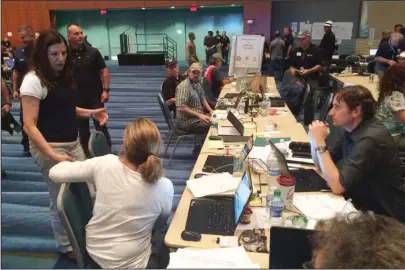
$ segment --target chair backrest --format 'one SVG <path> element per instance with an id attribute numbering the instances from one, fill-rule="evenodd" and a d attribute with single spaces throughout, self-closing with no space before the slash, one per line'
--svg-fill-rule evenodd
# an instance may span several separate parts
<path id="1" fill-rule="evenodd" d="M 157 98 L 166 122 L 168 126 L 169 130 L 170 131 L 174 129 L 174 126 L 173 119 L 171 115 L 170 111 L 161 94 L 158 94 Z"/>
<path id="2" fill-rule="evenodd" d="M 202 87 L 204 91 L 205 95 L 205 96 L 207 99 L 207 100 L 211 101 L 215 100 L 215 98 L 212 92 L 212 88 L 210 83 L 209 82 L 207 78 L 203 77 L 202 80 Z"/>
<path id="3" fill-rule="evenodd" d="M 286 70 L 284 74 L 284 75 L 281 87 L 282 88 L 287 85 L 289 85 L 293 84 L 293 77 L 290 71 L 291 70 Z"/>
<path id="4" fill-rule="evenodd" d="M 93 205 L 87 183 L 83 182 L 78 183 L 62 183 L 58 196 L 57 203 L 58 212 L 62 223 L 66 231 L 79 267 L 80 268 L 86 268 L 89 264 L 91 260 L 87 252 L 86 245 L 86 235 L 85 228 L 92 216 Z"/>
<path id="5" fill-rule="evenodd" d="M 104 134 L 100 131 L 95 131 L 91 133 L 88 146 L 91 157 L 97 157 L 106 155 L 111 153 L 111 147 L 108 145 L 107 140 Z"/>
<path id="6" fill-rule="evenodd" d="M 307 102 L 311 102 L 310 97 L 311 92 L 311 88 L 309 84 L 306 84 L 306 86 L 304 92 L 302 96 L 302 101 L 300 111 L 299 113 L 301 113 L 304 109 L 307 103 Z"/>
<path id="7" fill-rule="evenodd" d="M 347 56 L 345 60 L 346 64 L 350 65 L 351 64 L 356 64 L 360 62 L 361 60 L 360 56 L 354 55 L 349 55 L 351 56 Z"/>
<path id="8" fill-rule="evenodd" d="M 329 112 L 332 106 L 333 99 L 334 95 L 333 93 L 329 93 L 329 94 L 324 102 L 320 111 L 319 117 L 319 121 L 323 121 L 324 122 L 326 121 L 328 116 L 328 112 Z"/>

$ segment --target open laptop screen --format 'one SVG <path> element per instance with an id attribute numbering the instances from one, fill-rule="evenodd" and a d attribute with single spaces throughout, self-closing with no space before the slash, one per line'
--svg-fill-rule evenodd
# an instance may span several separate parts
<path id="1" fill-rule="evenodd" d="M 269 143 L 273 152 L 274 150 L 279 163 L 280 169 L 281 174 L 285 176 L 291 176 L 291 174 L 289 170 L 287 162 L 285 157 L 281 152 L 270 139 L 269 142 Z"/>
<path id="2" fill-rule="evenodd" d="M 235 195 L 234 206 L 235 222 L 238 223 L 244 209 L 247 204 L 252 192 L 250 182 L 249 176 L 249 172 L 247 170 L 242 177 L 241 183 L 236 191 Z"/>
<path id="3" fill-rule="evenodd" d="M 296 228 L 278 227 L 271 227 L 270 232 L 270 258 L 269 269 L 302 269 L 305 262 L 311 261 L 312 257 L 312 246 L 309 237 L 313 234 L 313 230 L 300 229 Z"/>
<path id="4" fill-rule="evenodd" d="M 243 124 L 235 115 L 235 114 L 230 111 L 228 112 L 227 118 L 230 122 L 240 134 L 242 137 L 244 134 L 244 128 Z"/>

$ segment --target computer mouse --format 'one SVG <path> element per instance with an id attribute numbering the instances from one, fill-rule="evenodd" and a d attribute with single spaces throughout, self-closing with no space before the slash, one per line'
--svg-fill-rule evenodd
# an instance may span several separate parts
<path id="1" fill-rule="evenodd" d="M 201 240 L 201 234 L 193 231 L 188 231 L 184 230 L 181 234 L 182 239 L 186 241 L 194 241 L 196 242 Z"/>
<path id="2" fill-rule="evenodd" d="M 200 178 L 207 175 L 207 174 L 202 173 L 198 173 L 194 175 L 194 179 Z"/>
<path id="3" fill-rule="evenodd" d="M 222 140 L 222 138 L 218 136 L 209 136 L 209 140 Z"/>

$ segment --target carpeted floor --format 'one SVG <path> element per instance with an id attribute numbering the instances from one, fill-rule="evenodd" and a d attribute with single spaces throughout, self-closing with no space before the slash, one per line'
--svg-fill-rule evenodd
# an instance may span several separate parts
<path id="1" fill-rule="evenodd" d="M 51 225 L 48 207 L 49 201 L 46 184 L 32 158 L 22 157 L 21 134 L 15 134 L 11 136 L 2 130 L 2 167 L 8 173 L 1 183 L 2 193 L 2 210 L 1 217 L 2 239 L 2 268 L 76 268 L 75 264 L 59 259 L 56 252 L 56 245 Z M 107 106 L 109 115 L 108 127 L 112 138 L 114 153 L 118 152 L 121 146 L 123 130 L 128 123 L 140 117 L 147 117 L 156 123 L 161 132 L 164 141 L 168 130 L 156 98 L 166 73 L 164 66 L 144 66 L 118 66 L 117 62 L 111 60 L 108 64 L 111 76 L 111 88 L 110 101 Z M 184 142 L 177 147 L 175 156 L 169 168 L 168 162 L 173 145 L 169 148 L 168 156 L 164 157 L 165 176 L 172 180 L 175 188 L 174 209 L 177 205 L 193 167 L 196 159 L 192 156 L 193 142 Z M 14 103 L 11 113 L 19 120 L 19 103 Z M 181 70 L 185 71 L 185 65 Z"/>

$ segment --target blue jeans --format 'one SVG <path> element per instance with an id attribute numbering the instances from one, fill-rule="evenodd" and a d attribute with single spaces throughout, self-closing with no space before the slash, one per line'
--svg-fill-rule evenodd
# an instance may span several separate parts
<path id="1" fill-rule="evenodd" d="M 270 63 L 270 75 L 274 77 L 276 81 L 282 81 L 283 73 L 283 59 L 279 59 L 277 60 L 271 60 Z"/>
<path id="2" fill-rule="evenodd" d="M 30 148 L 33 159 L 34 158 L 35 162 L 40 169 L 45 181 L 47 184 L 48 190 L 50 197 L 50 209 L 51 221 L 53 229 L 57 244 L 57 247 L 60 252 L 65 253 L 72 250 L 67 234 L 62 224 L 58 213 L 57 204 L 57 199 L 59 192 L 61 184 L 53 182 L 49 177 L 49 171 L 56 163 L 55 161 L 51 160 L 45 156 L 31 143 Z M 82 161 L 86 159 L 82 148 L 78 140 L 74 142 L 64 143 L 49 143 L 55 152 L 62 154 L 69 152 L 73 157 L 75 161 Z M 94 194 L 94 188 L 89 187 L 90 192 Z"/>

